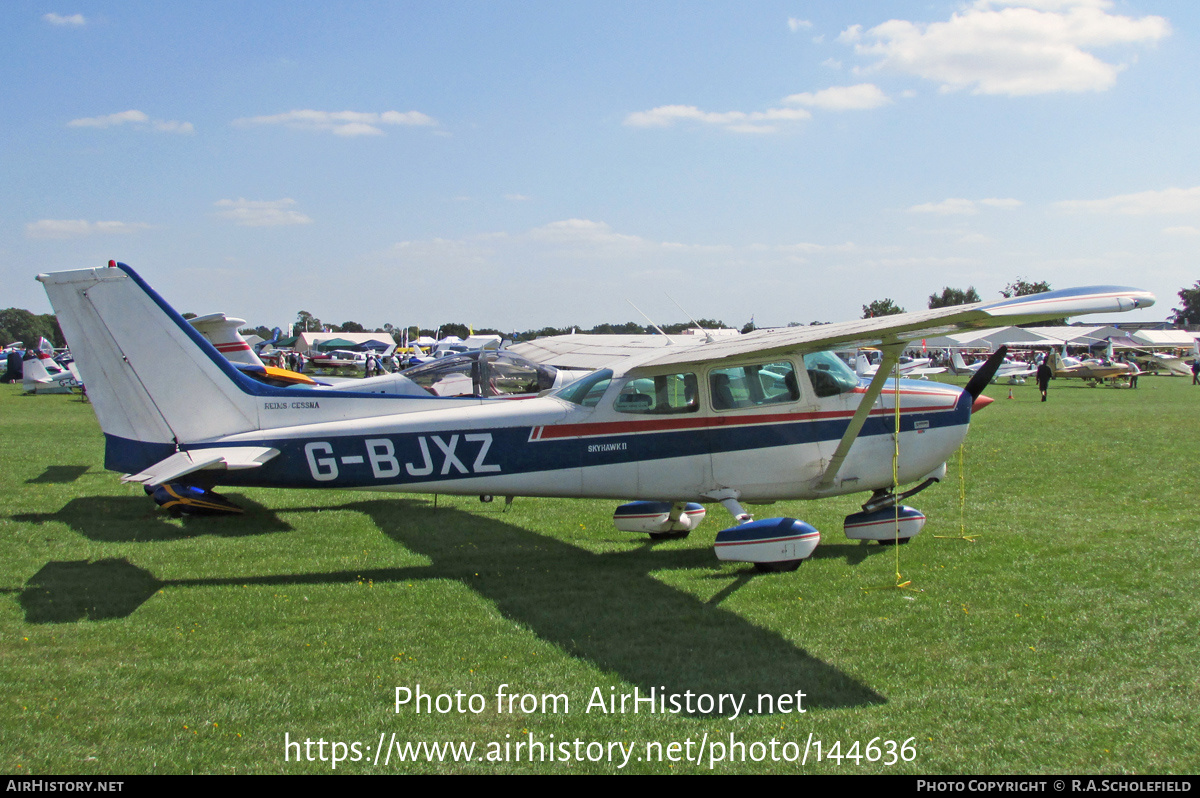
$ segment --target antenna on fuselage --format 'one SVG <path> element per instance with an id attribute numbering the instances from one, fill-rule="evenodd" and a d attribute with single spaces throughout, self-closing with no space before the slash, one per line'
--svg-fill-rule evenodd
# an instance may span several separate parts
<path id="1" fill-rule="evenodd" d="M 653 320 L 632 302 L 630 299 L 625 300 L 640 314 L 644 317 L 651 326 L 666 338 L 672 344 L 676 343 L 670 337 L 662 328 L 655 324 Z"/>
<path id="2" fill-rule="evenodd" d="M 668 294 L 666 294 L 683 314 L 688 317 L 696 328 L 701 330 L 704 334 L 706 343 L 712 343 L 714 340 L 713 336 L 706 330 L 677 302 Z"/>

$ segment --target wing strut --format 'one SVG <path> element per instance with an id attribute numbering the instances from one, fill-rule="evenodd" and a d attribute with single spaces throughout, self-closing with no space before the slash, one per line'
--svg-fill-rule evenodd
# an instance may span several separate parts
<path id="1" fill-rule="evenodd" d="M 861 400 L 824 473 L 815 488 L 818 492 L 832 489 L 835 479 L 851 447 L 857 438 L 871 410 L 882 391 L 885 383 L 904 349 L 906 343 L 891 343 L 880 346 L 883 356 L 875 375 Z"/>

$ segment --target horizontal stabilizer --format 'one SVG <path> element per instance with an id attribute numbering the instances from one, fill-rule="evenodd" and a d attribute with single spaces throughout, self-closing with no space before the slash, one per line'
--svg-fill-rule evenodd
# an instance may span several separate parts
<path id="1" fill-rule="evenodd" d="M 263 447 L 220 447 L 178 452 L 139 473 L 127 475 L 122 478 L 122 482 L 139 482 L 151 487 L 175 480 L 190 473 L 207 469 L 235 470 L 259 467 L 280 453 L 278 449 Z"/>

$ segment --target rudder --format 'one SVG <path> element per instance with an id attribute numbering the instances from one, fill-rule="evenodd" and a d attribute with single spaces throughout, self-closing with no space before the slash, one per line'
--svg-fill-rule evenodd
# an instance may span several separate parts
<path id="1" fill-rule="evenodd" d="M 182 443 L 194 442 L 259 428 L 254 397 L 241 388 L 242 377 L 208 342 L 127 266 L 118 264 L 110 267 L 39 275 L 80 371 L 106 437 L 106 468 L 133 473 L 169 455 Z"/>

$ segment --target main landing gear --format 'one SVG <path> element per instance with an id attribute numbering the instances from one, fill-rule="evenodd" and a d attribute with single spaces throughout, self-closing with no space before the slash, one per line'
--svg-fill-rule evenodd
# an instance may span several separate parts
<path id="1" fill-rule="evenodd" d="M 821 533 L 805 521 L 783 517 L 756 520 L 738 501 L 737 495 L 731 490 L 707 497 L 719 501 L 738 523 L 718 532 L 713 546 L 719 560 L 749 562 L 760 572 L 775 573 L 793 571 L 814 552 L 821 539 Z M 920 532 L 926 520 L 922 512 L 899 503 L 940 480 L 940 471 L 910 490 L 900 493 L 887 489 L 876 490 L 858 513 L 847 516 L 844 521 L 844 533 L 851 540 L 873 540 L 882 545 L 905 544 Z M 622 531 L 648 534 L 652 540 L 684 539 L 705 517 L 704 507 L 698 503 L 640 501 L 620 505 L 614 514 L 614 524 Z"/>
<path id="2" fill-rule="evenodd" d="M 791 518 L 774 518 L 755 521 L 733 496 L 725 496 L 719 500 L 739 523 L 718 533 L 714 545 L 717 557 L 722 560 L 752 562 L 757 571 L 771 573 L 793 571 L 811 555 L 820 541 L 820 532 L 804 521 Z"/>

